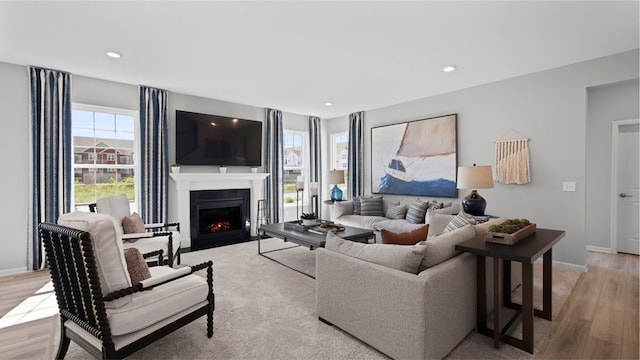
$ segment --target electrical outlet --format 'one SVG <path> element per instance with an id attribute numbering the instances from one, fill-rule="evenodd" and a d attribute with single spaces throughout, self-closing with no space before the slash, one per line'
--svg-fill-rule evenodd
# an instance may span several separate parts
<path id="1" fill-rule="evenodd" d="M 575 192 L 576 190 L 576 182 L 563 182 L 563 191 L 568 192 Z"/>

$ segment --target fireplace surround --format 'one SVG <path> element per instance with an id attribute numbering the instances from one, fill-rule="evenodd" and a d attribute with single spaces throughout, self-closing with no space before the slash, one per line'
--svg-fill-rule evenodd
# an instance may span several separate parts
<path id="1" fill-rule="evenodd" d="M 257 201 L 264 198 L 264 181 L 269 174 L 265 173 L 195 173 L 181 172 L 179 173 L 173 173 L 169 175 L 175 184 L 177 199 L 173 201 L 170 195 L 170 204 L 177 203 L 177 206 L 171 205 L 169 211 L 170 218 L 177 218 L 181 225 L 181 247 L 185 249 L 191 248 L 192 244 L 191 228 L 190 201 L 192 191 L 209 190 L 250 189 L 250 200 L 249 207 L 251 223 L 250 226 L 250 236 L 253 237 L 257 236 L 256 218 L 257 216 Z"/>

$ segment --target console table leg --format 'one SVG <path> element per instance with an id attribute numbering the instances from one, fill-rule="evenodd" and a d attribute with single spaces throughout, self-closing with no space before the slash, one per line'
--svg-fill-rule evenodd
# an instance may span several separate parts
<path id="1" fill-rule="evenodd" d="M 533 353 L 534 334 L 533 333 L 533 318 L 534 314 L 533 301 L 533 263 L 522 262 L 522 278 L 523 282 L 522 297 L 522 303 L 523 345 L 523 350 Z"/>
<path id="2" fill-rule="evenodd" d="M 500 329 L 501 329 L 500 322 L 500 314 L 502 294 L 501 295 L 502 287 L 501 281 L 502 279 L 502 270 L 501 272 L 502 259 L 497 258 L 493 258 L 494 272 L 493 276 L 494 282 L 494 299 L 493 303 L 494 307 L 493 312 L 493 330 L 494 346 L 496 349 L 499 348 L 501 336 Z"/>

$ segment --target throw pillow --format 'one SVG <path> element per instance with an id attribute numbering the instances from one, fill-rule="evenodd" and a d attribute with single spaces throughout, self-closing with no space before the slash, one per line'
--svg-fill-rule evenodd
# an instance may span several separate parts
<path id="1" fill-rule="evenodd" d="M 122 220 L 122 224 L 124 234 L 139 233 L 143 233 L 146 231 L 142 220 L 140 216 L 135 211 L 131 216 L 125 216 Z"/>
<path id="2" fill-rule="evenodd" d="M 416 199 L 408 208 L 406 216 L 406 220 L 414 224 L 424 223 L 425 215 L 428 208 L 429 204 L 418 199 Z"/>
<path id="3" fill-rule="evenodd" d="M 419 247 L 415 246 L 402 246 L 387 244 L 365 244 L 343 239 L 331 232 L 327 234 L 325 248 L 328 250 L 336 252 L 362 260 L 406 272 L 416 274 L 423 256 Z"/>
<path id="4" fill-rule="evenodd" d="M 429 233 L 429 237 L 437 236 L 443 233 L 444 230 L 451 221 L 454 215 L 442 214 L 437 211 L 430 209 L 426 212 L 425 221 L 426 223 L 430 224 Z"/>
<path id="5" fill-rule="evenodd" d="M 360 215 L 367 216 L 384 216 L 383 209 L 383 203 L 381 197 L 374 197 L 370 198 L 360 198 Z"/>
<path id="6" fill-rule="evenodd" d="M 474 225 L 478 222 L 470 215 L 461 210 L 455 217 L 453 217 L 442 233 L 446 233 L 465 226 L 469 224 Z"/>
<path id="7" fill-rule="evenodd" d="M 407 211 L 407 205 L 403 204 L 398 204 L 400 205 L 389 205 L 385 214 L 385 217 L 395 220 L 400 219 L 405 219 Z"/>
<path id="8" fill-rule="evenodd" d="M 476 235 L 475 230 L 472 225 L 466 225 L 466 226 L 436 237 L 431 238 L 427 241 L 421 241 L 415 246 L 423 249 L 423 259 L 421 263 L 419 271 L 434 266 L 447 260 L 460 253 L 455 248 L 455 244 L 475 238 Z"/>
<path id="9" fill-rule="evenodd" d="M 353 201 L 336 201 L 333 205 L 333 215 L 334 219 L 337 219 L 344 215 L 353 215 Z"/>
<path id="10" fill-rule="evenodd" d="M 353 197 L 352 201 L 353 203 L 353 215 L 360 215 L 361 211 L 361 208 L 360 197 Z"/>
<path id="11" fill-rule="evenodd" d="M 130 248 L 124 250 L 124 255 L 131 281 L 133 286 L 137 285 L 140 281 L 145 280 L 151 277 L 151 275 L 147 264 L 143 256 L 137 248 Z"/>
<path id="12" fill-rule="evenodd" d="M 395 233 L 385 229 L 382 229 L 381 232 L 382 243 L 385 244 L 410 245 L 414 245 L 421 241 L 425 241 L 427 239 L 429 228 L 428 224 L 424 226 L 412 231 L 401 233 Z"/>

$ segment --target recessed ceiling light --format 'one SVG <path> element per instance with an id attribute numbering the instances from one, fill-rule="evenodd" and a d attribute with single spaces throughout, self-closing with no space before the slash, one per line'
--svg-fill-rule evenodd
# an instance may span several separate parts
<path id="1" fill-rule="evenodd" d="M 325 102 L 324 105 L 329 107 L 333 105 L 333 102 Z"/>
<path id="2" fill-rule="evenodd" d="M 122 55 L 120 53 L 113 51 L 108 51 L 107 50 L 106 55 L 112 58 L 120 58 Z"/>
<path id="3" fill-rule="evenodd" d="M 447 66 L 443 68 L 442 67 L 442 71 L 447 72 L 451 72 L 455 70 L 456 68 L 456 66 L 450 65 L 451 66 Z"/>

